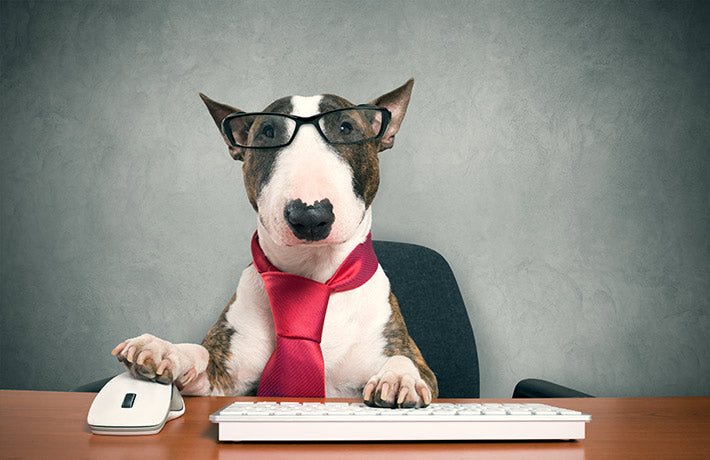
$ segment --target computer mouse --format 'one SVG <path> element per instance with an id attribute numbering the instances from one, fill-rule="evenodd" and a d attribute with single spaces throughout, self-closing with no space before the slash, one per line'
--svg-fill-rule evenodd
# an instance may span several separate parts
<path id="1" fill-rule="evenodd" d="M 172 384 L 163 384 L 140 379 L 132 376 L 128 371 L 113 378 L 97 394 L 90 408 L 87 419 L 88 424 L 93 434 L 118 435 L 141 435 L 156 434 L 161 431 L 166 422 L 182 415 L 185 410 L 184 402 L 177 388 Z"/>

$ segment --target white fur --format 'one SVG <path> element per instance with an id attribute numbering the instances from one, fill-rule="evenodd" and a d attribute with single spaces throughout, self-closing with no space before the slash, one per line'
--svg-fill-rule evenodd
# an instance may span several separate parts
<path id="1" fill-rule="evenodd" d="M 388 304 L 390 288 L 389 281 L 380 266 L 377 271 L 367 283 L 354 290 L 332 294 L 326 316 L 321 346 L 326 364 L 325 374 L 326 388 L 326 396 L 341 397 L 360 397 L 365 384 L 372 375 L 373 369 L 381 369 L 388 359 L 383 352 L 386 342 L 382 333 L 391 313 L 390 308 L 385 308 Z"/>
<path id="2" fill-rule="evenodd" d="M 364 217 L 365 209 L 365 202 L 353 192 L 352 180 L 354 175 L 349 164 L 340 157 L 336 150 L 329 146 L 312 125 L 303 125 L 292 143 L 280 152 L 275 162 L 268 182 L 261 191 L 257 200 L 260 237 L 264 240 L 267 236 L 278 246 L 295 246 L 304 243 L 293 234 L 284 217 L 284 208 L 289 201 L 299 199 L 307 205 L 326 199 L 332 204 L 335 217 L 331 231 L 327 238 L 317 242 L 317 245 L 338 245 L 350 240 Z M 318 113 L 318 105 L 322 96 L 307 97 L 294 96 L 291 101 L 294 109 L 293 113 L 300 116 L 309 116 Z M 276 262 L 271 262 L 283 270 Z"/>
<path id="3" fill-rule="evenodd" d="M 237 299 L 230 307 L 225 318 L 237 332 L 232 335 L 230 347 L 232 354 L 228 364 L 231 376 L 236 384 L 235 394 L 244 394 L 257 382 L 266 363 L 275 348 L 276 341 L 273 318 L 263 281 L 252 264 L 243 271 L 236 291 Z"/>
<path id="4" fill-rule="evenodd" d="M 291 97 L 291 103 L 293 108 L 291 114 L 297 116 L 306 117 L 318 114 L 319 112 L 319 106 L 322 96 L 312 96 L 306 97 L 297 95 Z"/>

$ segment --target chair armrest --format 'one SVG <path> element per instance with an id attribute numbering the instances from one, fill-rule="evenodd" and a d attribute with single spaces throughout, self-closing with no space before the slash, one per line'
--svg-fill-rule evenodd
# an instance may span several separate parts
<path id="1" fill-rule="evenodd" d="M 516 386 L 513 393 L 513 398 L 569 398 L 592 397 L 594 396 L 579 391 L 544 380 L 536 379 L 523 379 Z"/>

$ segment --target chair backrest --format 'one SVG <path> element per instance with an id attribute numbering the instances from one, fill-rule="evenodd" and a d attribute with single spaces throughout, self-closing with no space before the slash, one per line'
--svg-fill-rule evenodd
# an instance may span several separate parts
<path id="1" fill-rule="evenodd" d="M 374 241 L 373 245 L 380 263 L 390 280 L 393 292 L 397 298 L 410 335 L 416 342 L 429 366 L 437 377 L 441 398 L 478 398 L 480 394 L 478 358 L 474 335 L 463 299 L 450 266 L 440 254 L 426 247 L 405 243 L 381 241 Z"/>

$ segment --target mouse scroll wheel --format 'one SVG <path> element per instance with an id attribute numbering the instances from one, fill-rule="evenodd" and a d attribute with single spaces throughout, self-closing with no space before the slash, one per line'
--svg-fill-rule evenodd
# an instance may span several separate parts
<path id="1" fill-rule="evenodd" d="M 121 406 L 123 408 L 132 408 L 136 397 L 136 393 L 126 393 Z"/>

